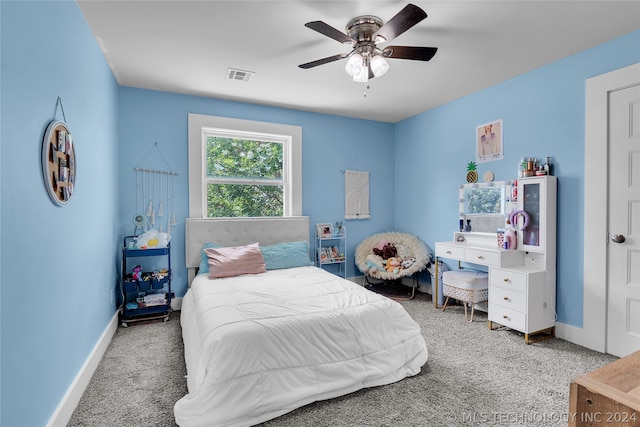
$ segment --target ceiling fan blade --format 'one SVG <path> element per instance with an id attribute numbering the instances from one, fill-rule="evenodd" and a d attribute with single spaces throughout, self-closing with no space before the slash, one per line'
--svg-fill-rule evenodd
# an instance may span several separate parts
<path id="1" fill-rule="evenodd" d="M 342 32 L 327 24 L 322 21 L 313 21 L 305 24 L 305 26 L 316 31 L 337 41 L 344 44 L 354 45 L 357 42 L 353 38 Z"/>
<path id="2" fill-rule="evenodd" d="M 415 60 L 428 61 L 436 54 L 438 48 L 432 47 L 423 47 L 401 46 L 389 46 L 383 49 L 382 54 L 385 58 L 391 58 Z"/>
<path id="3" fill-rule="evenodd" d="M 317 60 L 303 64 L 300 64 L 299 67 L 305 69 L 313 68 L 314 67 L 332 62 L 345 58 L 349 55 L 347 54 L 339 54 L 337 55 L 336 55 Z"/>
<path id="4" fill-rule="evenodd" d="M 401 11 L 388 21 L 372 35 L 372 40 L 375 41 L 378 37 L 382 37 L 386 41 L 390 41 L 406 31 L 427 17 L 427 14 L 420 8 L 412 4 L 408 4 Z"/>

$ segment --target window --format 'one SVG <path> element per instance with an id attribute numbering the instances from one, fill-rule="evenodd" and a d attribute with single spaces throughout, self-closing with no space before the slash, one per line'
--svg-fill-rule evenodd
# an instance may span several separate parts
<path id="1" fill-rule="evenodd" d="M 189 217 L 252 217 L 301 215 L 301 127 L 193 114 L 189 114 Z"/>
<path id="2" fill-rule="evenodd" d="M 284 201 L 288 195 L 286 154 L 289 150 L 290 138 L 265 135 L 250 135 L 218 129 L 205 129 L 203 133 L 205 150 L 206 217 L 243 217 L 284 216 Z"/>

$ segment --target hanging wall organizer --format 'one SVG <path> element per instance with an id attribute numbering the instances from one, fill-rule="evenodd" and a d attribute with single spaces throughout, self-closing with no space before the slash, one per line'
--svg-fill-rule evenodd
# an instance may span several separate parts
<path id="1" fill-rule="evenodd" d="M 71 199 L 74 193 L 74 188 L 77 176 L 76 171 L 75 145 L 73 139 L 72 134 L 67 124 L 61 99 L 62 98 L 58 97 L 55 106 L 53 119 L 48 125 L 43 138 L 42 145 L 42 170 L 45 187 L 53 203 L 59 206 L 66 205 Z M 56 120 L 56 115 L 58 104 L 62 112 L 63 120 Z"/>
<path id="2" fill-rule="evenodd" d="M 171 228 L 177 224 L 174 208 L 174 177 L 179 175 L 172 170 L 156 141 L 153 146 L 134 169 L 136 174 L 136 213 L 133 218 L 135 228 L 133 234 L 137 236 L 139 231 L 145 232 L 151 229 L 157 230 L 161 233 L 171 233 Z M 153 148 L 157 150 L 169 170 L 161 170 L 142 168 L 141 164 L 148 158 Z"/>

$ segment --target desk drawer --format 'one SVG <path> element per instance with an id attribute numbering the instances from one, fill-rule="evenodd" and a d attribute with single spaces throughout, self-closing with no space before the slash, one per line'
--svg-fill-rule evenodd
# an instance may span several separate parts
<path id="1" fill-rule="evenodd" d="M 522 312 L 526 312 L 526 294 L 521 292 L 514 291 L 500 287 L 490 286 L 489 297 L 490 302 L 503 307 Z"/>
<path id="2" fill-rule="evenodd" d="M 510 270 L 498 269 L 494 268 L 490 270 L 490 286 L 495 286 L 512 290 L 525 293 L 527 292 L 527 275 L 523 273 L 518 273 Z"/>
<path id="3" fill-rule="evenodd" d="M 472 263 L 480 264 L 490 266 L 500 266 L 500 257 L 498 252 L 496 251 L 469 249 L 465 249 L 465 261 Z"/>
<path id="4" fill-rule="evenodd" d="M 447 258 L 462 260 L 464 259 L 464 253 L 465 249 L 462 247 L 452 245 L 448 245 L 436 244 L 436 256 L 440 257 Z"/>
<path id="5" fill-rule="evenodd" d="M 491 303 L 489 305 L 489 320 L 490 320 L 499 324 L 522 332 L 526 332 L 526 314 L 522 312 L 507 308 Z"/>

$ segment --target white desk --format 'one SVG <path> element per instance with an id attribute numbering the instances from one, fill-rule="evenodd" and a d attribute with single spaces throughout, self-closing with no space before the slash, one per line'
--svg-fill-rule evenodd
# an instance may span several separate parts
<path id="1" fill-rule="evenodd" d="M 523 332 L 527 344 L 553 336 L 555 332 L 555 285 L 552 289 L 547 289 L 546 271 L 543 264 L 538 261 L 535 255 L 530 255 L 521 250 L 506 250 L 498 247 L 496 234 L 491 233 L 455 233 L 453 241 L 435 243 L 436 266 L 433 304 L 438 307 L 439 274 L 437 264 L 439 258 L 451 259 L 466 263 L 487 266 L 489 271 L 489 328 L 493 329 L 495 323 Z M 541 338 L 539 334 L 544 334 Z M 553 295 L 548 294 L 552 291 Z M 535 334 L 536 338 L 531 337 Z"/>

